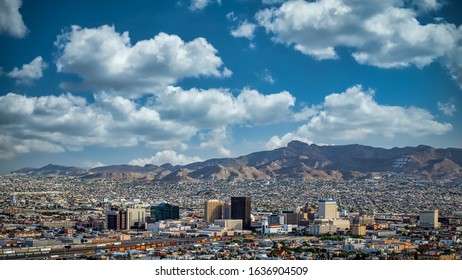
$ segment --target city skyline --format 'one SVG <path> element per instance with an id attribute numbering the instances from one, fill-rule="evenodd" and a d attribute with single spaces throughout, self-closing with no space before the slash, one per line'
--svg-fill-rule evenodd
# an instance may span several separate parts
<path id="1" fill-rule="evenodd" d="M 335 181 L 275 180 L 268 185 L 263 182 L 217 183 L 164 184 L 142 183 L 133 180 L 81 179 L 69 177 L 34 177 L 8 175 L 0 177 L 2 188 L 0 196 L 0 259 L 133 260 L 351 260 L 459 260 L 462 253 L 462 242 L 460 238 L 462 215 L 460 210 L 461 182 L 436 182 L 388 179 L 351 181 Z M 219 214 L 214 221 L 210 221 L 206 205 L 219 206 L 230 201 L 231 218 Z M 214 194 L 209 193 L 212 185 Z"/>
<path id="2" fill-rule="evenodd" d="M 462 148 L 461 78 L 462 20 L 457 13 L 461 5 L 455 1 L 339 1 L 329 0 L 307 1 L 296 0 L 286 1 L 200 1 L 112 2 L 108 5 L 91 1 L 2 1 L 2 17 L 8 20 L 0 22 L 0 174 L 23 167 L 39 167 L 50 163 L 87 168 L 115 164 L 185 164 L 212 158 L 235 157 L 253 152 L 283 147 L 293 139 L 320 145 L 361 144 L 385 148 L 424 145 Z"/>

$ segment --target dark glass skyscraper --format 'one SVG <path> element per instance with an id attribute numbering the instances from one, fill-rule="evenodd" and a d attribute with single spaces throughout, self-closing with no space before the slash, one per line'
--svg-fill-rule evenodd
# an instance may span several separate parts
<path id="1" fill-rule="evenodd" d="M 151 206 L 151 220 L 155 221 L 164 220 L 175 219 L 179 219 L 179 206 L 173 205 L 166 203 L 162 203 L 159 205 Z"/>
<path id="2" fill-rule="evenodd" d="M 249 197 L 231 197 L 231 219 L 242 219 L 243 229 L 248 230 L 252 229 L 251 228 L 251 198 Z"/>
<path id="3" fill-rule="evenodd" d="M 126 229 L 126 216 L 127 214 L 125 209 L 121 208 L 122 209 L 112 209 L 111 211 L 107 211 L 106 214 L 106 225 L 107 229 L 122 230 Z"/>

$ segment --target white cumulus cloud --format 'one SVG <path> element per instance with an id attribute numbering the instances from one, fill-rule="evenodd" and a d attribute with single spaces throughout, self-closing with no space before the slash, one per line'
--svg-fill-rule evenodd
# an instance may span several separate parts
<path id="1" fill-rule="evenodd" d="M 442 62 L 446 67 L 449 71 L 449 73 L 454 81 L 456 81 L 460 88 L 462 89 L 462 26 L 459 26 L 459 30 L 458 34 L 459 34 L 456 45 L 458 46 L 452 49 L 451 49 L 445 57 L 443 57 Z"/>
<path id="2" fill-rule="evenodd" d="M 265 28 L 268 34 L 272 34 L 274 41 L 292 46 L 297 50 L 316 59 L 338 59 L 337 47 L 347 47 L 352 49 L 352 55 L 358 63 L 371 65 L 383 68 L 396 68 L 414 66 L 421 68 L 437 60 L 443 59 L 454 77 L 461 77 L 461 60 L 453 55 L 460 44 L 462 33 L 461 28 L 449 23 L 436 23 L 421 24 L 417 18 L 417 9 L 435 10 L 440 7 L 440 3 L 434 0 L 408 1 L 390 1 L 372 0 L 368 1 L 348 0 L 320 0 L 314 1 L 292 0 L 286 2 L 279 7 L 272 7 L 259 11 L 255 17 L 259 25 Z"/>
<path id="3" fill-rule="evenodd" d="M 304 142 L 308 144 L 312 144 L 314 142 L 310 139 L 302 136 L 297 134 L 298 133 L 288 133 L 282 136 L 283 137 L 275 136 L 271 137 L 265 145 L 267 149 L 271 150 L 287 146 L 287 144 L 291 142 L 292 141 L 299 141 Z"/>
<path id="4" fill-rule="evenodd" d="M 256 25 L 252 23 L 250 23 L 246 20 L 245 20 L 238 26 L 230 32 L 233 37 L 240 37 L 250 39 L 248 40 L 253 39 L 254 35 L 254 30 L 255 32 Z"/>
<path id="5" fill-rule="evenodd" d="M 236 97 L 225 89 L 210 89 L 206 90 L 196 89 L 184 90 L 178 87 L 170 87 L 164 92 L 157 95 L 156 98 L 155 108 L 160 112 L 165 119 L 173 119 L 202 128 L 215 128 L 230 124 L 249 123 L 257 125 L 271 123 L 280 122 L 291 114 L 291 107 L 295 104 L 295 99 L 289 92 L 285 91 L 278 93 L 266 95 L 262 94 L 255 90 L 245 88 Z"/>
<path id="6" fill-rule="evenodd" d="M 10 35 L 18 38 L 22 38 L 27 34 L 28 30 L 23 21 L 22 16 L 19 12 L 19 10 L 22 5 L 22 0 L 0 0 L 0 33 L 6 33 Z"/>
<path id="7" fill-rule="evenodd" d="M 170 120 L 189 125 L 198 129 L 200 132 L 201 139 L 200 148 L 205 149 L 214 149 L 222 156 L 231 156 L 231 151 L 225 147 L 231 140 L 227 127 L 238 124 L 261 125 L 282 122 L 286 120 L 292 113 L 291 109 L 294 105 L 295 99 L 291 94 L 285 91 L 273 94 L 265 95 L 255 90 L 244 88 L 236 97 L 226 89 L 210 89 L 206 90 L 196 89 L 184 90 L 178 87 L 171 86 L 164 92 L 160 93 L 155 97 L 155 101 L 152 106 L 160 113 L 165 120 Z"/>
<path id="8" fill-rule="evenodd" d="M 15 79 L 18 84 L 28 84 L 35 80 L 42 78 L 43 74 L 43 70 L 47 68 L 48 64 L 43 60 L 41 56 L 38 56 L 28 64 L 24 64 L 20 69 L 16 67 L 11 71 L 5 74 L 9 77 Z"/>
<path id="9" fill-rule="evenodd" d="M 444 114 L 448 116 L 453 116 L 453 115 L 457 110 L 453 100 L 451 100 L 445 103 L 441 102 L 437 102 L 437 106 L 440 111 Z"/>
<path id="10" fill-rule="evenodd" d="M 66 150 L 60 145 L 56 144 L 46 141 L 38 139 L 23 139 L 17 138 L 13 136 L 8 135 L 0 134 L 0 159 L 7 159 L 12 158 L 19 154 L 34 152 L 38 152 L 55 153 L 63 152 Z"/>
<path id="11" fill-rule="evenodd" d="M 303 108 L 299 111 L 294 113 L 293 116 L 293 120 L 296 121 L 303 121 L 307 120 L 313 116 L 316 115 L 319 109 L 317 106 L 313 106 L 309 107 L 305 107 Z"/>
<path id="12" fill-rule="evenodd" d="M 370 90 L 364 90 L 360 85 L 349 88 L 344 93 L 334 93 L 326 96 L 324 102 L 320 105 L 317 113 L 309 119 L 307 123 L 298 128 L 295 132 L 291 132 L 286 134 L 281 137 L 277 136 L 273 136 L 267 143 L 268 148 L 273 148 L 285 145 L 292 140 L 301 140 L 307 142 L 314 141 L 327 140 L 331 142 L 343 140 L 351 140 L 356 141 L 371 137 L 379 136 L 392 139 L 397 135 L 407 135 L 413 137 L 418 137 L 426 135 L 440 135 L 452 130 L 452 125 L 448 123 L 442 123 L 435 120 L 433 115 L 427 111 L 423 109 L 415 107 L 407 107 L 383 105 L 377 103 L 374 99 L 374 91 Z"/>
<path id="13" fill-rule="evenodd" d="M 145 106 L 140 106 L 133 101 L 120 97 L 115 97 L 105 94 L 95 95 L 95 103 L 88 104 L 86 99 L 68 93 L 56 96 L 29 97 L 9 92 L 6 96 L 0 96 L 0 135 L 2 139 L 0 147 L 0 156 L 7 157 L 13 157 L 18 154 L 37 151 L 62 152 L 66 150 L 80 150 L 89 145 L 99 145 L 109 147 L 133 146 L 143 143 L 160 148 L 168 146 L 161 144 L 178 145 L 196 134 L 197 129 L 191 126 L 176 122 L 172 120 L 163 120 L 155 109 Z"/>
<path id="14" fill-rule="evenodd" d="M 175 150 L 164 150 L 157 152 L 154 156 L 147 158 L 138 158 L 133 160 L 129 162 L 130 165 L 134 165 L 143 166 L 147 164 L 160 165 L 167 163 L 174 165 L 185 165 L 190 163 L 202 161 L 202 159 L 198 157 L 189 157 L 182 154 L 178 154 Z"/>
<path id="15" fill-rule="evenodd" d="M 186 149 L 188 143 L 195 135 L 200 138 L 199 147 L 203 149 L 214 149 L 221 155 L 232 154 L 226 147 L 232 140 L 229 134 L 229 127 L 233 125 L 260 125 L 285 121 L 290 114 L 295 98 L 287 92 L 265 95 L 254 90 L 244 89 L 236 96 L 225 89 L 216 89 L 202 90 L 196 89 L 186 90 L 171 86 L 154 97 L 143 101 L 101 92 L 94 95 L 94 102 L 90 103 L 84 98 L 76 96 L 70 93 L 53 96 L 30 97 L 14 93 L 0 96 L 0 158 L 12 158 L 18 154 L 38 151 L 59 152 L 80 150 L 90 145 L 109 147 L 128 147 L 144 145 L 158 149 Z"/>
<path id="16" fill-rule="evenodd" d="M 72 30 L 59 36 L 55 44 L 60 52 L 56 62 L 58 72 L 75 73 L 83 79 L 83 85 L 92 89 L 101 90 L 108 92 L 115 92 L 133 97 L 137 97 L 146 93 L 150 93 L 187 77 L 228 77 L 233 73 L 224 66 L 221 58 L 217 56 L 217 50 L 203 38 L 197 38 L 189 42 L 184 42 L 179 36 L 160 33 L 151 39 L 138 41 L 132 46 L 128 32 L 118 33 L 113 26 L 106 25 L 96 28 L 82 28 L 78 26 L 72 26 Z M 66 87 L 71 85 L 62 84 Z"/>
<path id="17" fill-rule="evenodd" d="M 200 144 L 201 149 L 207 149 L 211 148 L 216 150 L 220 156 L 229 157 L 232 155 L 231 151 L 225 147 L 230 141 L 230 137 L 227 130 L 226 126 L 222 126 L 211 130 L 209 133 L 203 134 L 202 133 L 201 138 L 205 138 L 209 139 L 205 141 Z"/>
<path id="18" fill-rule="evenodd" d="M 279 122 L 289 115 L 291 113 L 290 108 L 294 106 L 295 102 L 295 97 L 288 92 L 286 90 L 276 94 L 264 95 L 255 90 L 248 89 L 244 89 L 237 98 L 237 103 L 245 112 L 245 119 L 249 120 L 252 123 L 259 124 Z"/>
<path id="19" fill-rule="evenodd" d="M 439 10 L 443 5 L 441 0 L 412 0 L 411 4 L 420 12 L 422 12 L 424 13 Z"/>
<path id="20" fill-rule="evenodd" d="M 221 0 L 191 0 L 191 4 L 189 8 L 194 11 L 195 10 L 202 10 L 206 7 L 214 3 L 215 2 L 219 5 L 221 5 Z"/>
<path id="21" fill-rule="evenodd" d="M 263 75 L 262 74 L 262 79 L 266 82 L 270 84 L 274 84 L 275 82 L 274 78 L 272 76 L 271 72 L 267 69 L 265 69 Z"/>

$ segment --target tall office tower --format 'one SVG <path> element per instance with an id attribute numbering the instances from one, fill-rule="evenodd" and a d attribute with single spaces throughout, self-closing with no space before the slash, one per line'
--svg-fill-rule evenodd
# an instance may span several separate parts
<path id="1" fill-rule="evenodd" d="M 129 229 L 135 226 L 146 222 L 145 216 L 146 212 L 146 208 L 127 208 L 126 211 L 126 228 Z"/>
<path id="2" fill-rule="evenodd" d="M 127 219 L 127 210 L 125 208 L 121 208 L 118 210 L 119 214 L 119 226 L 120 230 L 124 230 L 127 229 L 126 223 Z"/>
<path id="3" fill-rule="evenodd" d="M 112 211 L 106 211 L 106 228 L 109 229 L 119 230 L 119 225 L 120 221 L 119 212 L 115 210 L 114 211 L 110 210 Z"/>
<path id="4" fill-rule="evenodd" d="M 246 230 L 250 230 L 251 228 L 251 198 L 249 197 L 231 197 L 231 219 L 241 219 L 243 222 L 243 229 Z"/>
<path id="5" fill-rule="evenodd" d="M 223 219 L 231 219 L 231 205 L 228 203 L 227 203 L 222 206 L 222 213 Z"/>
<path id="6" fill-rule="evenodd" d="M 209 200 L 205 203 L 204 212 L 204 218 L 207 222 L 212 223 L 217 219 L 222 219 L 223 217 L 222 212 L 222 208 L 224 204 L 224 202 L 220 200 Z"/>
<path id="7" fill-rule="evenodd" d="M 106 229 L 122 230 L 126 229 L 126 210 L 122 208 L 123 209 L 118 209 L 114 208 L 109 211 L 106 211 Z"/>
<path id="8" fill-rule="evenodd" d="M 319 202 L 318 217 L 322 219 L 337 219 L 338 217 L 338 213 L 337 204 L 335 200 L 319 200 Z"/>
<path id="9" fill-rule="evenodd" d="M 432 229 L 438 228 L 440 227 L 440 223 L 438 221 L 438 210 L 424 210 L 426 211 L 421 211 L 419 214 L 419 227 L 424 228 L 434 228 Z"/>
<path id="10" fill-rule="evenodd" d="M 158 205 L 151 206 L 150 210 L 151 214 L 151 220 L 156 221 L 174 219 L 179 219 L 179 206 L 169 204 L 169 203 L 164 202 Z"/>

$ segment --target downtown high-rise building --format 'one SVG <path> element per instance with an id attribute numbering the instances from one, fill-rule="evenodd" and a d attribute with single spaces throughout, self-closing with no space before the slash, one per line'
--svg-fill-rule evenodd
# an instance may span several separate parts
<path id="1" fill-rule="evenodd" d="M 339 215 L 338 216 L 338 211 L 337 204 L 335 200 L 319 200 L 318 218 L 323 219 L 338 219 Z"/>
<path id="2" fill-rule="evenodd" d="M 223 219 L 231 219 L 231 205 L 229 203 L 225 203 L 222 207 L 222 215 Z"/>
<path id="3" fill-rule="evenodd" d="M 222 219 L 223 217 L 222 209 L 223 209 L 224 202 L 220 200 L 209 200 L 205 202 L 204 209 L 204 218 L 207 222 L 212 223 L 216 220 L 218 219 Z"/>
<path id="4" fill-rule="evenodd" d="M 174 220 L 179 219 L 179 206 L 170 204 L 165 202 L 163 202 L 158 205 L 154 205 L 150 207 L 150 220 L 154 222 L 162 220 L 170 220 L 170 219 Z"/>
<path id="5" fill-rule="evenodd" d="M 424 210 L 426 211 L 421 211 L 419 214 L 419 227 L 424 228 L 428 228 L 435 229 L 440 227 L 440 223 L 438 221 L 438 210 Z"/>
<path id="6" fill-rule="evenodd" d="M 122 208 L 120 209 L 114 209 L 107 211 L 106 212 L 106 228 L 108 229 L 119 230 L 123 230 L 127 229 L 126 220 L 126 218 L 127 214 L 126 209 Z"/>
<path id="7" fill-rule="evenodd" d="M 249 197 L 231 197 L 231 219 L 241 219 L 242 221 L 242 228 L 245 230 L 251 230 L 251 198 Z"/>
<path id="8" fill-rule="evenodd" d="M 145 227 L 144 223 L 146 222 L 146 209 L 144 208 L 126 208 L 126 227 L 127 229 L 136 228 L 140 228 Z"/>

